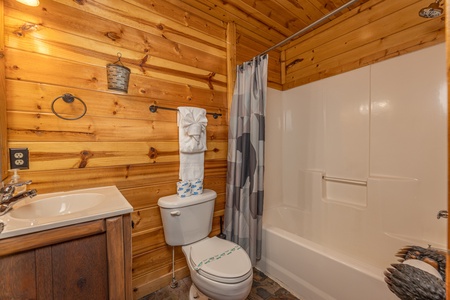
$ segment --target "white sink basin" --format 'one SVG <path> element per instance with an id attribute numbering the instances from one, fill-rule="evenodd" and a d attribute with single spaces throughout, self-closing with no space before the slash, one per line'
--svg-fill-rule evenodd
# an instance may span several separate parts
<path id="1" fill-rule="evenodd" d="M 0 234 L 0 239 L 66 226 L 120 215 L 132 212 L 133 208 L 118 190 L 116 186 L 110 186 L 106 187 L 102 187 L 47 194 L 39 194 L 33 198 L 29 198 L 14 205 L 12 210 L 0 217 L 0 221 L 5 224 L 4 230 Z"/>
<path id="2" fill-rule="evenodd" d="M 73 194 L 63 195 L 32 201 L 26 205 L 13 209 L 10 213 L 10 217 L 18 219 L 32 219 L 59 216 L 75 213 L 93 208 L 106 200 L 105 195 L 97 193 L 77 193 Z"/>

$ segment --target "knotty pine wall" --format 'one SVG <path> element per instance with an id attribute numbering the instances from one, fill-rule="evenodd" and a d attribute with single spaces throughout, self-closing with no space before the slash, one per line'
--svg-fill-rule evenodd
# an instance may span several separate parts
<path id="1" fill-rule="evenodd" d="M 418 13 L 421 8 L 426 7 L 433 1 L 425 0 L 398 0 L 394 1 L 376 0 L 370 0 L 365 2 L 357 9 L 352 10 L 283 47 L 282 56 L 282 89 L 287 90 L 308 83 L 362 67 L 387 59 L 437 44 L 445 41 L 445 15 L 439 18 L 427 19 L 419 17 Z"/>
<path id="2" fill-rule="evenodd" d="M 116 184 L 134 208 L 132 218 L 134 225 L 132 236 L 134 297 L 138 298 L 170 283 L 172 251 L 165 243 L 157 200 L 162 196 L 176 193 L 179 166 L 178 145 L 178 131 L 175 112 L 160 110 L 153 114 L 147 108 L 152 104 L 174 108 L 181 106 L 203 107 L 209 111 L 224 114 L 216 120 L 209 116 L 207 129 L 208 149 L 205 154 L 205 188 L 214 189 L 217 193 L 213 234 L 219 234 L 219 216 L 223 216 L 226 173 L 227 133 L 227 120 L 226 23 L 220 26 L 190 14 L 165 0 L 156 1 L 136 0 L 131 1 L 111 0 L 86 1 L 82 0 L 42 0 L 39 8 L 27 7 L 13 0 L 4 0 L 4 9 L 7 121 L 8 147 L 28 147 L 30 152 L 30 170 L 20 172 L 23 178 L 33 180 L 32 187 L 44 193 Z M 51 112 L 51 101 L 65 93 L 71 93 L 87 104 L 87 114 L 78 121 L 61 120 Z M 106 64 L 116 62 L 118 51 L 122 54 L 121 62 L 132 70 L 128 94 L 119 94 L 107 89 Z M 189 275 L 181 249 L 177 246 L 175 259 L 177 279 Z M 60 99 L 56 108 L 59 112 L 80 114 L 80 106 L 77 101 L 70 105 L 64 105 Z"/>
<path id="3" fill-rule="evenodd" d="M 175 0 L 94 0 L 42 0 L 38 8 L 27 7 L 12 0 L 0 0 L 3 7 L 4 39 L 0 44 L 0 63 L 5 65 L 5 95 L 7 118 L 7 147 L 28 147 L 30 151 L 30 170 L 21 172 L 23 179 L 33 179 L 33 188 L 44 193 L 99 186 L 116 185 L 133 206 L 133 277 L 134 297 L 139 298 L 171 282 L 171 248 L 165 245 L 157 201 L 159 197 L 175 193 L 175 184 L 178 179 L 178 154 L 176 113 L 160 110 L 154 115 L 147 108 L 152 104 L 175 108 L 182 105 L 204 107 L 209 111 L 225 114 L 215 121 L 210 115 L 207 131 L 208 145 L 205 167 L 205 187 L 218 191 L 212 235 L 219 233 L 219 217 L 223 215 L 225 191 L 228 119 L 227 83 L 227 25 L 190 8 L 186 3 Z M 269 87 L 283 90 L 443 41 L 443 21 L 416 18 L 417 10 L 430 3 L 402 0 L 392 1 L 372 0 L 364 4 L 361 10 L 354 10 L 283 48 L 283 52 L 271 51 L 269 63 Z M 65 121 L 52 114 L 50 107 L 52 100 L 65 93 L 71 93 L 87 102 L 88 112 L 81 120 Z M 122 62 L 132 70 L 128 94 L 124 95 L 107 90 L 105 65 L 117 61 L 117 52 L 122 53 Z M 235 57 L 228 58 L 240 63 L 267 49 L 267 45 L 237 26 L 236 33 Z M 184 257 L 177 246 L 176 251 L 176 277 L 181 278 L 189 274 Z M 383 15 L 386 5 L 398 7 L 399 13 Z M 80 110 L 73 105 L 73 114 Z M 2 102 L 0 113 L 6 109 Z"/>

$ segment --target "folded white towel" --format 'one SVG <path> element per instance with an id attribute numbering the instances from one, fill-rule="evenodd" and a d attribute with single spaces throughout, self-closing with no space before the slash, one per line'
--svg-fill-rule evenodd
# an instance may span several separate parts
<path id="1" fill-rule="evenodd" d="M 183 181 L 191 181 L 199 179 L 203 181 L 204 175 L 204 152 L 198 153 L 184 153 L 180 152 L 180 162 L 179 179 Z"/>
<path id="2" fill-rule="evenodd" d="M 180 150 L 180 165 L 179 178 L 184 181 L 190 181 L 199 179 L 203 181 L 204 175 L 204 153 L 207 149 L 206 144 L 206 127 L 207 125 L 206 110 L 204 109 L 192 107 L 178 107 L 179 144 Z"/>
<path id="3" fill-rule="evenodd" d="M 201 108 L 189 107 L 178 107 L 178 115 L 179 137 L 180 152 L 189 153 L 194 153 L 203 152 L 207 150 L 206 143 L 206 127 L 207 125 L 206 110 Z"/>

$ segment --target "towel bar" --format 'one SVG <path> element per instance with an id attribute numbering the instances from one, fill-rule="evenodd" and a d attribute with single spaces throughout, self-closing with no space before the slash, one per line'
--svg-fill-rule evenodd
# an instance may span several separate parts
<path id="1" fill-rule="evenodd" d="M 172 108 L 163 107 L 154 105 L 151 105 L 149 108 L 150 112 L 154 113 L 157 112 L 158 109 L 169 110 L 174 111 L 178 111 L 178 109 Z M 216 119 L 220 116 L 222 116 L 222 114 L 216 113 L 207 112 L 206 114 L 212 115 L 214 119 Z"/>

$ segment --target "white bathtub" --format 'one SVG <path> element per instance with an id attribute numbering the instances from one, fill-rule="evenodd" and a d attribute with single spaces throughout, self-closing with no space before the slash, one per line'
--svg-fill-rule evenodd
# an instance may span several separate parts
<path id="1" fill-rule="evenodd" d="M 384 269 L 378 268 L 334 250 L 311 241 L 297 234 L 294 229 L 300 227 L 299 222 L 303 223 L 299 212 L 292 213 L 293 210 L 282 207 L 266 210 L 263 225 L 263 241 L 262 258 L 256 267 L 278 282 L 287 289 L 302 300 L 362 300 L 398 300 L 397 296 L 390 292 L 384 281 Z"/>

